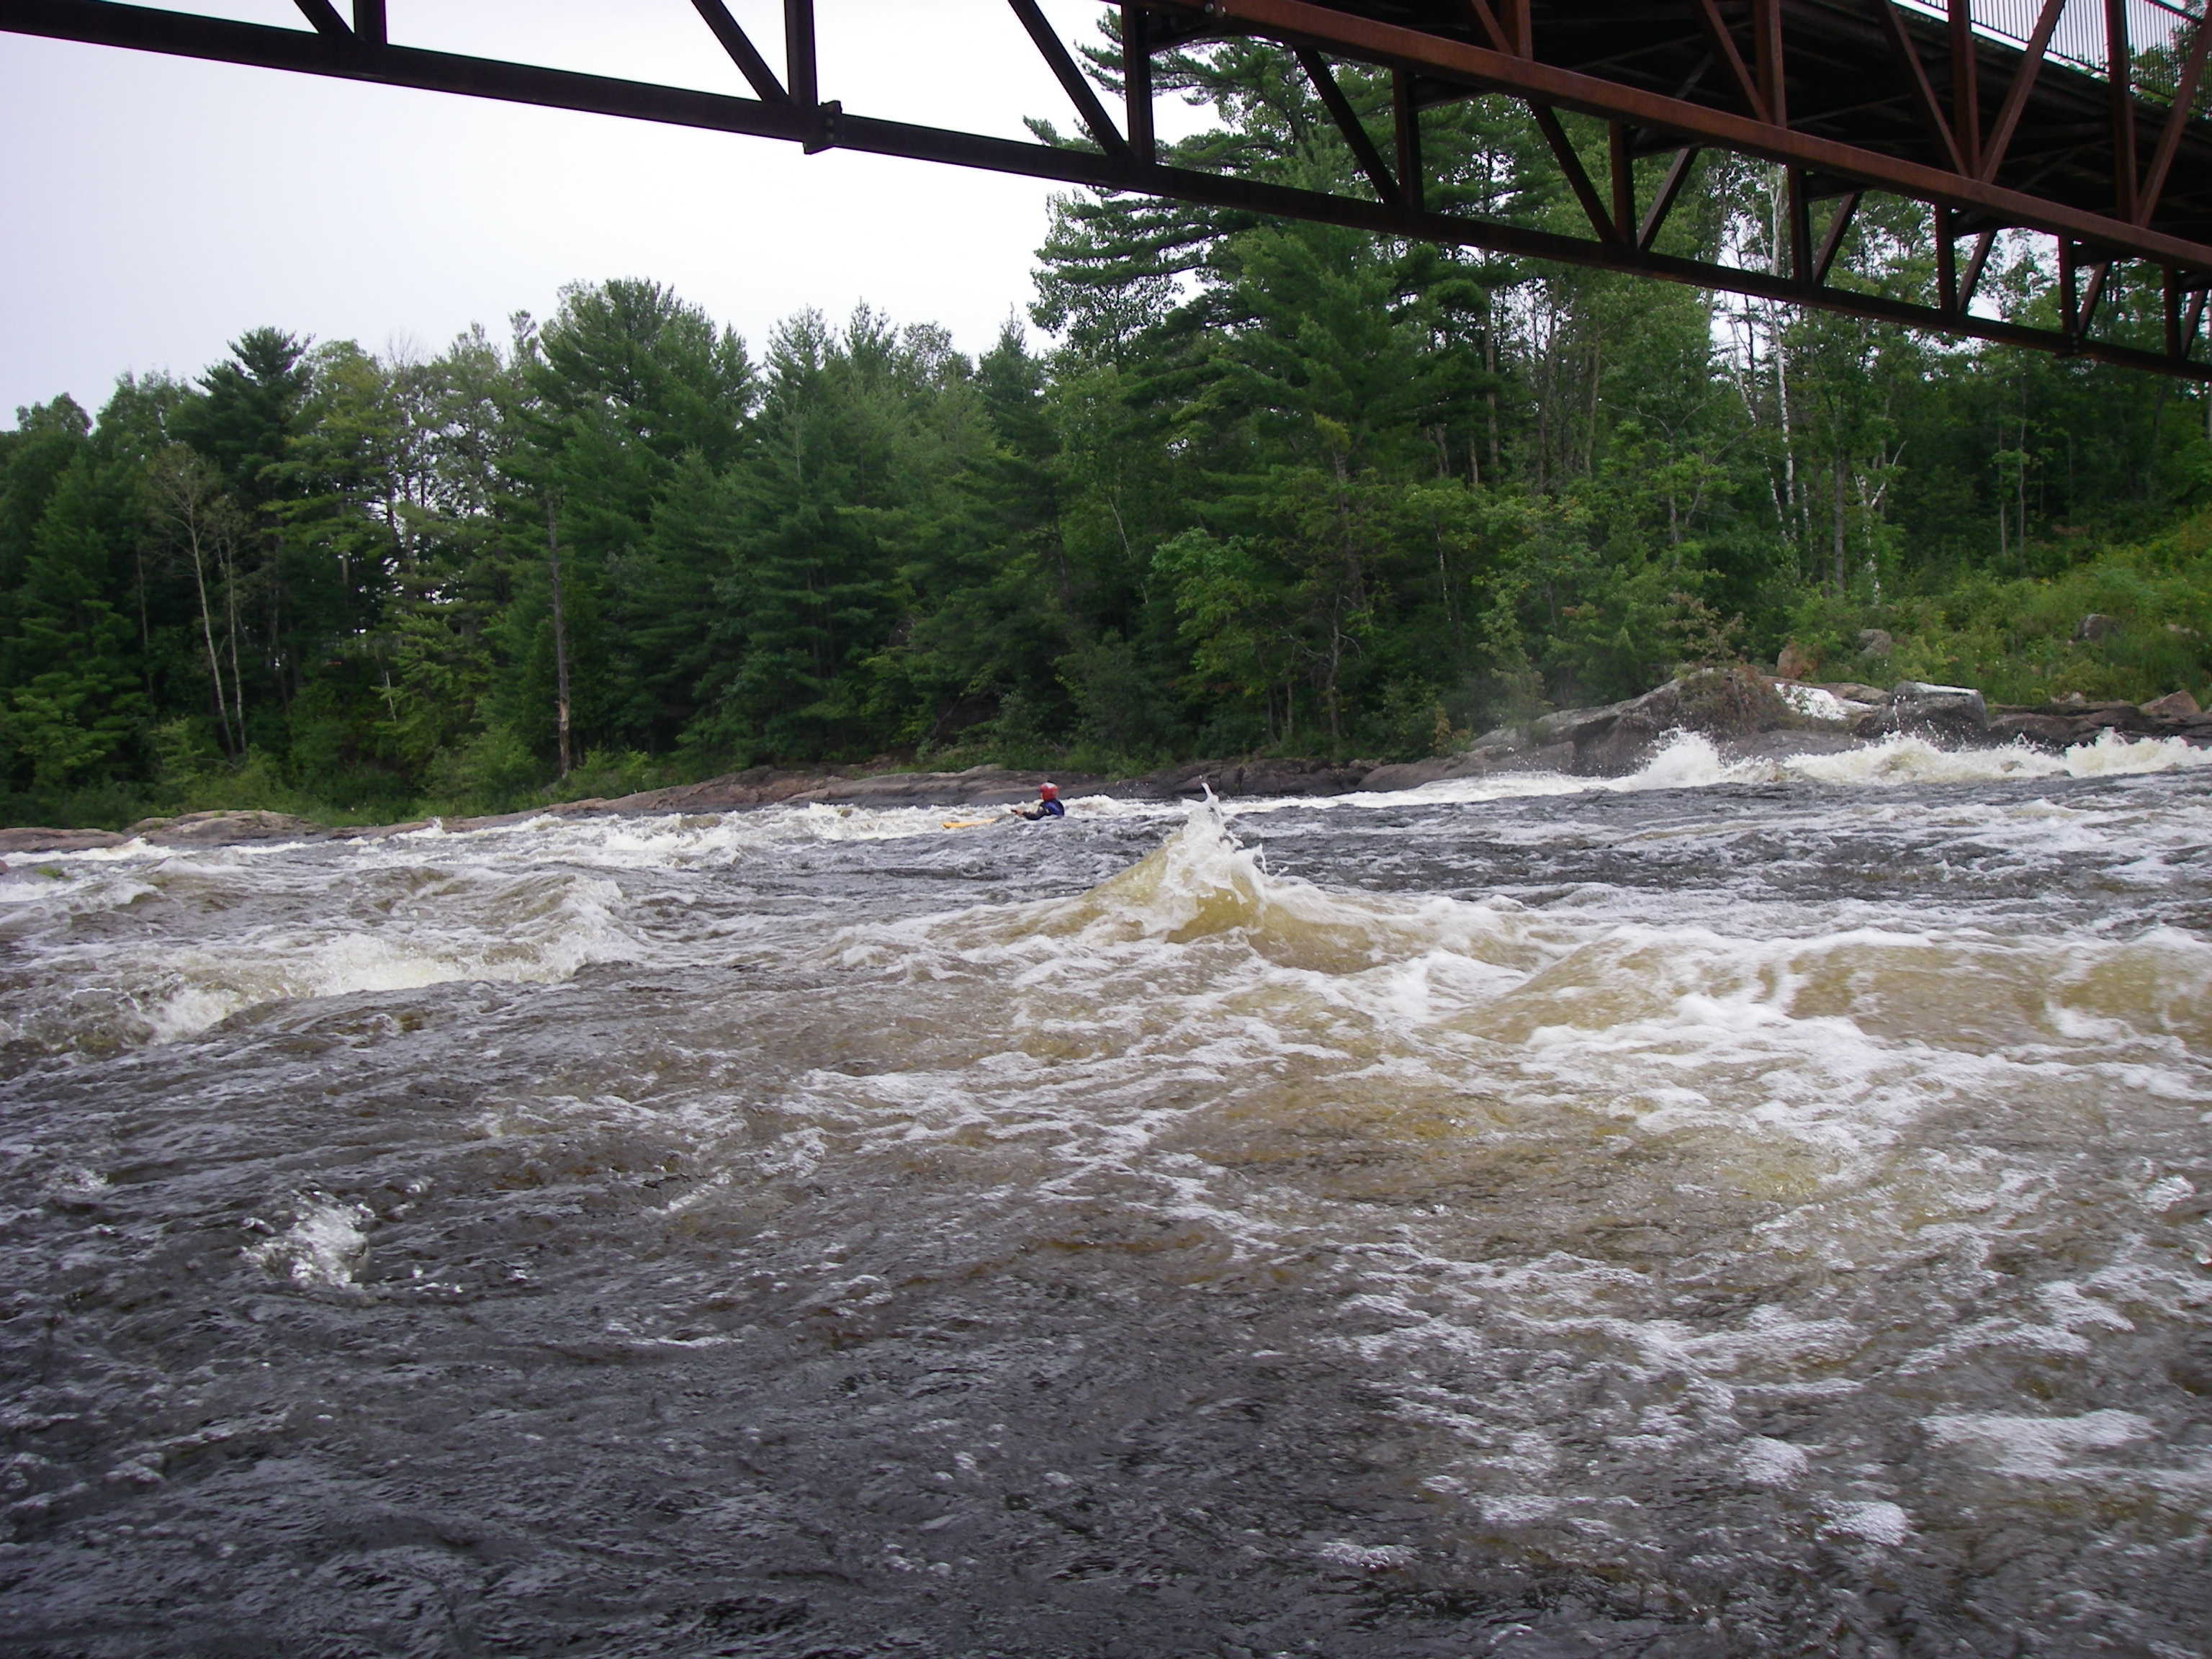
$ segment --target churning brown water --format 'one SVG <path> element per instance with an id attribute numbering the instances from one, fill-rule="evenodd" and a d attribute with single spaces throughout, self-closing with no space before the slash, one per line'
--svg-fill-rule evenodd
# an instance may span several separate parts
<path id="1" fill-rule="evenodd" d="M 2212 807 L 2201 752 L 2115 743 L 2057 762 L 1901 745 L 1790 766 L 1729 769 L 1691 742 L 1619 786 L 1542 778 L 1229 811 L 1079 802 L 1060 825 L 945 831 L 939 812 L 779 810 L 696 819 L 567 821 L 359 844 L 21 859 L 0 882 L 1 1649 L 17 1655 L 1548 1656 L 2204 1654 L 2212 1625 Z"/>

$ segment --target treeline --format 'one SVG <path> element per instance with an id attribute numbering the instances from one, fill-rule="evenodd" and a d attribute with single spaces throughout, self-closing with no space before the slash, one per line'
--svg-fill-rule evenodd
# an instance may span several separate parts
<path id="1" fill-rule="evenodd" d="M 289 790 L 359 811 L 520 801 L 556 782 L 602 791 L 768 761 L 1002 759 L 1111 770 L 1200 752 L 1418 753 L 1529 711 L 1633 694 L 1688 660 L 1800 645 L 1838 674 L 1944 673 L 1969 611 L 1982 656 L 1999 658 L 2029 596 L 2087 571 L 2142 613 L 2139 659 L 2011 653 L 2025 690 L 2202 688 L 2212 614 L 2197 568 L 2099 560 L 2105 542 L 2149 534 L 2212 492 L 2206 397 L 2186 385 L 1644 282 L 1136 198 L 1076 196 L 1057 205 L 1037 271 L 1040 352 L 1016 325 L 971 361 L 937 327 L 798 315 L 755 353 L 694 307 L 646 280 L 571 288 L 552 318 L 471 333 L 426 362 L 257 329 L 195 381 L 125 378 L 94 419 L 67 398 L 21 411 L 0 445 L 0 779 L 11 816 L 87 817 Z M 1163 79 L 1218 118 L 1176 159 L 1337 188 L 1358 176 L 1336 128 L 1280 53 L 1231 45 L 1163 64 Z M 1429 112 L 1424 137 L 1439 205 L 1565 229 L 1577 215 L 1535 130 L 1499 100 Z M 1682 253 L 1767 258 L 1784 223 L 1770 170 L 1708 156 L 1661 244 Z M 1924 298 L 1934 281 L 1925 216 L 1869 206 L 1844 242 L 1837 281 Z M 2001 245 L 1984 289 L 2008 313 L 2050 320 L 2053 278 L 2025 246 Z M 2119 282 L 2105 303 L 2119 326 L 2157 341 L 2158 295 Z M 1350 78 L 1346 89 L 1384 132 L 1385 87 Z M 1893 660 L 1861 655 L 1862 629 L 1895 632 Z"/>

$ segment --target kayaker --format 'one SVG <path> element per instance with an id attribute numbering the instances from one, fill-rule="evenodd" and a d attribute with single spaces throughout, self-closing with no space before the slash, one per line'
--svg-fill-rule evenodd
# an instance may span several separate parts
<path id="1" fill-rule="evenodd" d="M 1056 784 L 1048 781 L 1039 785 L 1039 800 L 1034 808 L 1028 809 L 1018 807 L 1011 809 L 1016 816 L 1033 821 L 1066 817 L 1066 809 L 1059 799 L 1059 791 Z"/>

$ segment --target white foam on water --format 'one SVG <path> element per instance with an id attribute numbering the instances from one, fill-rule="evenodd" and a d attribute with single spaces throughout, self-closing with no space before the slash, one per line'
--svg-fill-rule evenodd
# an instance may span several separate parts
<path id="1" fill-rule="evenodd" d="M 2157 1180 L 2139 1195 L 2139 1200 L 2146 1209 L 2154 1213 L 2161 1213 L 2195 1194 L 2197 1188 L 2188 1178 L 2173 1174 Z"/>
<path id="2" fill-rule="evenodd" d="M 2017 1477 L 2059 1480 L 2094 1478 L 2108 1472 L 2105 1467 L 2081 1462 L 2085 1454 L 2118 1449 L 2153 1437 L 2150 1421 L 2137 1413 L 2105 1408 L 2075 1416 L 2037 1416 L 2000 1413 L 1971 1413 L 1929 1416 L 1923 1425 L 1938 1446 L 1962 1453 L 1993 1472 Z"/>
<path id="3" fill-rule="evenodd" d="M 304 1202 L 295 1222 L 284 1232 L 245 1249 L 244 1255 L 270 1273 L 303 1287 L 345 1289 L 355 1286 L 355 1273 L 368 1244 L 368 1230 L 375 1217 L 366 1206 L 320 1198 Z"/>
<path id="4" fill-rule="evenodd" d="M 1903 1545 L 1911 1530 L 1909 1516 L 1902 1507 L 1886 1499 L 1836 1504 L 1828 1510 L 1831 1527 L 1873 1543 L 1893 1547 Z"/>
<path id="5" fill-rule="evenodd" d="M 1789 1485 L 1801 1478 L 1810 1466 L 1810 1458 L 1803 1449 L 1790 1443 L 1766 1437 L 1753 1437 L 1744 1442 L 1739 1455 L 1744 1477 L 1756 1485 L 1775 1486 Z"/>
<path id="6" fill-rule="evenodd" d="M 1774 688 L 1784 701 L 1802 716 L 1828 721 L 1843 721 L 1870 709 L 1875 705 L 1843 698 L 1820 687 L 1781 681 Z"/>
<path id="7" fill-rule="evenodd" d="M 415 989 L 453 981 L 555 982 L 592 963 L 641 960 L 648 947 L 623 920 L 620 890 L 607 877 L 577 874 L 483 878 L 481 873 L 441 887 L 434 902 L 402 912 L 349 915 L 342 908 L 296 921 L 176 941 L 158 927 L 136 936 L 78 944 L 64 933 L 38 954 L 46 988 L 0 1015 L 0 1031 L 16 1040 L 67 1044 L 73 1031 L 109 1045 L 189 1039 L 244 1010 L 282 1001 Z"/>

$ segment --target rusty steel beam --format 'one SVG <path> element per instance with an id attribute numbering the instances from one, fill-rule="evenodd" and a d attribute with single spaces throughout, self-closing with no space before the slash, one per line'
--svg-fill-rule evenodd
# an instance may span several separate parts
<path id="1" fill-rule="evenodd" d="M 791 101 L 811 112 L 819 105 L 818 58 L 812 0 L 785 0 L 784 7 L 787 78 Z"/>
<path id="2" fill-rule="evenodd" d="M 2143 181 L 2133 220 L 2138 225 L 2147 225 L 2157 209 L 2183 132 L 2191 115 L 2200 79 L 2206 64 L 2208 47 L 2212 47 L 2212 8 L 2208 8 L 2205 16 L 2199 21 L 2188 57 L 2182 66 L 2174 98 L 2162 129 L 2149 170 Z"/>
<path id="3" fill-rule="evenodd" d="M 1517 52 L 1516 44 L 1486 0 L 1464 0 L 1467 7 L 1476 25 L 1496 50 L 1510 53 Z"/>
<path id="4" fill-rule="evenodd" d="M 1976 175 L 1984 182 L 1994 182 L 2039 74 L 2049 42 L 2068 0 L 2044 0 L 2038 20 L 2015 71 L 1997 120 L 1982 151 Z"/>
<path id="5" fill-rule="evenodd" d="M 768 101 L 787 100 L 791 96 L 743 29 L 731 15 L 722 0 L 692 0 L 695 8 L 758 97 Z"/>
<path id="6" fill-rule="evenodd" d="M 1425 174 L 1419 108 L 1414 97 L 1413 76 L 1407 71 L 1399 70 L 1392 73 L 1391 84 L 1399 205 L 1412 213 L 1419 213 L 1425 206 Z"/>
<path id="7" fill-rule="evenodd" d="M 1152 165 L 1158 158 L 1154 112 L 1151 15 L 1138 4 L 1121 4 L 1121 63 L 1124 84 L 1124 124 L 1130 151 L 1139 164 Z"/>
<path id="8" fill-rule="evenodd" d="M 2091 270 L 2087 283 L 2082 293 L 2074 325 L 2075 333 L 2086 333 L 2091 325 L 2101 300 L 2105 295 L 2112 264 L 2106 261 L 2094 265 Z"/>
<path id="9" fill-rule="evenodd" d="M 2134 230 L 2131 246 L 2113 246 L 2112 220 L 2049 204 L 2014 216 L 2017 192 L 1990 191 L 1986 200 L 1946 201 L 1947 191 L 1899 191 L 1974 215 L 1966 223 L 1982 233 L 1969 270 L 1942 307 L 1813 285 L 1814 250 L 1784 271 L 1754 270 L 1656 252 L 1649 245 L 1680 181 L 1662 191 L 1640 227 L 1617 226 L 1576 158 L 1596 239 L 1426 210 L 1405 188 L 1395 204 L 1143 161 L 1127 153 L 1036 143 L 849 114 L 820 99 L 811 0 L 785 0 L 788 99 L 754 100 L 363 40 L 357 37 L 237 22 L 106 0 L 0 0 L 0 30 L 690 127 L 999 172 L 1100 191 L 1144 193 L 1215 210 L 1330 224 L 1386 237 L 1629 273 L 1936 331 L 2087 358 L 2212 383 L 2212 367 L 2191 355 L 2212 270 L 2212 249 L 2168 234 Z M 2172 268 L 2172 291 L 2193 293 L 2179 350 L 2156 351 L 1970 314 L 1967 309 L 1996 232 L 1987 226 L 2056 221 L 2067 246 L 2085 245 L 2097 259 L 2136 256 Z M 1406 52 L 1407 32 L 1353 19 L 1383 36 L 1358 35 L 1346 55 L 1395 70 L 1396 110 L 1412 112 L 1411 79 L 1481 82 L 1468 60 L 1486 72 L 1510 65 L 1582 109 L 1587 77 L 1433 37 L 1418 37 L 1445 59 L 1438 71 Z M 1817 140 L 1779 156 L 1797 173 L 1798 199 L 1895 185 L 1867 179 L 1852 147 Z M 1651 104 L 1621 110 L 1622 125 L 1678 137 L 1687 119 L 1656 118 L 1685 107 L 1720 131 L 1715 143 L 1754 155 L 1806 140 L 1800 133 L 1739 143 L 1756 123 L 1640 93 Z M 1288 0 L 1212 0 L 1216 11 L 1317 12 Z M 1906 172 L 1908 184 L 1950 176 L 1924 167 Z M 1189 10 L 1183 0 L 1151 0 L 1153 11 Z M 1419 133 L 1401 114 L 1400 139 L 1413 149 Z M 1526 13 L 1508 0 L 1511 28 L 1523 29 Z M 1167 21 L 1165 38 L 1188 40 Z M 1564 142 L 1555 112 L 1542 113 Z"/>
<path id="10" fill-rule="evenodd" d="M 1782 0 L 1750 0 L 1754 28 L 1754 63 L 1760 99 L 1761 119 L 1778 128 L 1790 125 L 1785 76 Z"/>
<path id="11" fill-rule="evenodd" d="M 1838 203 L 1814 260 L 1811 281 L 1815 287 L 1825 284 L 1862 200 L 1862 193 L 1855 191 L 1846 193 Z"/>
<path id="12" fill-rule="evenodd" d="M 1580 158 L 1554 111 L 1546 105 L 1532 103 L 1528 107 L 1568 184 L 1601 241 L 1616 240 L 1617 231 Z"/>
<path id="13" fill-rule="evenodd" d="M 1869 0 L 1880 16 L 1893 52 L 1906 71 L 1908 84 L 1923 123 L 1936 138 L 1954 173 L 1964 174 L 1972 171 L 1950 119 L 1940 104 L 1921 56 L 1904 23 L 1902 12 L 1889 0 Z M 1709 6 L 1714 0 L 1703 0 Z"/>
<path id="14" fill-rule="evenodd" d="M 1962 315 L 1971 306 L 1990 253 L 1994 248 L 1996 232 L 1985 230 L 1978 234 L 1975 248 L 1971 257 L 1961 283 L 1958 310 Z"/>
<path id="15" fill-rule="evenodd" d="M 2106 71 L 2111 111 L 2110 142 L 2113 151 L 2113 193 L 2115 216 L 2133 222 L 2139 186 L 2132 58 L 2130 50 L 2128 0 L 2105 0 L 2106 37 Z"/>
<path id="16" fill-rule="evenodd" d="M 318 33 L 329 38 L 352 40 L 355 33 L 339 15 L 330 0 L 295 0 L 298 9 Z"/>
<path id="17" fill-rule="evenodd" d="M 2212 247 L 2060 202 L 1887 154 L 1568 70 L 1302 0 L 1157 0 L 1164 9 L 1205 14 L 1218 30 L 1226 23 L 1264 38 L 1316 46 L 1339 56 L 1459 82 L 1474 91 L 1506 93 L 1530 100 L 1642 126 L 1766 161 L 1820 170 L 1868 187 L 1970 211 L 2055 236 L 2070 235 L 2144 259 L 2198 267 L 2212 265 Z"/>
<path id="18" fill-rule="evenodd" d="M 1982 142 L 1978 55 L 1971 14 L 1971 0 L 1948 0 L 1946 21 L 1952 81 L 1952 126 L 1966 162 L 1962 173 L 1978 173 Z"/>
<path id="19" fill-rule="evenodd" d="M 1126 149 L 1126 141 L 1111 120 L 1089 81 L 1042 14 L 1035 0 L 1009 0 L 1010 5 L 1076 109 L 1079 118 L 1098 147 L 1112 155 Z"/>
<path id="20" fill-rule="evenodd" d="M 1296 54 L 1310 83 L 1338 127 L 1361 171 L 1374 189 L 1380 200 L 1395 206 L 1402 200 L 1397 180 L 1342 90 L 1327 61 L 1310 49 L 1300 48 Z"/>
<path id="21" fill-rule="evenodd" d="M 1718 9 L 1717 0 L 1696 0 L 1700 19 L 1738 94 L 1749 113 L 1759 121 L 1769 118 L 1765 100 L 1760 86 L 1742 56 L 1730 28 Z"/>
<path id="22" fill-rule="evenodd" d="M 1632 130 L 1624 123 L 1617 121 L 1608 124 L 1608 167 L 1612 192 L 1610 216 L 1615 237 L 1635 245 L 1639 222 L 1635 205 L 1632 139 Z"/>
<path id="23" fill-rule="evenodd" d="M 1640 252 L 1650 252 L 1686 182 L 1700 151 L 1692 147 L 1679 151 L 1638 228 L 1636 245 Z"/>

